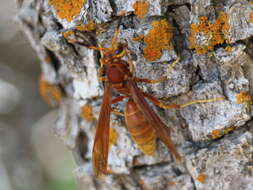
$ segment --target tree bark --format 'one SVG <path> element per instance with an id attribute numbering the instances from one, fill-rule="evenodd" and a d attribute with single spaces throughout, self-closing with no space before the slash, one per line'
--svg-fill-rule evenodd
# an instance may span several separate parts
<path id="1" fill-rule="evenodd" d="M 43 97 L 52 105 L 59 105 L 59 116 L 54 131 L 71 150 L 78 166 L 76 173 L 80 180 L 84 189 L 131 189 L 226 190 L 253 190 L 253 142 L 252 135 L 253 129 L 251 120 L 253 68 L 252 36 L 253 32 L 253 3 L 246 0 L 211 0 L 172 0 L 142 1 L 130 0 L 81 0 L 77 1 L 37 0 L 19 1 L 20 9 L 17 19 L 37 53 L 41 62 L 42 74 L 40 84 Z M 223 96 L 224 100 L 190 105 L 181 109 L 164 110 L 153 106 L 159 116 L 172 130 L 172 138 L 183 157 L 183 161 L 179 163 L 175 161 L 162 142 L 158 140 L 155 157 L 144 156 L 134 143 L 126 129 L 124 119 L 111 113 L 111 126 L 115 131 L 115 142 L 110 146 L 109 159 L 109 167 L 114 173 L 102 179 L 96 179 L 93 175 L 91 161 L 91 155 L 96 125 L 103 93 L 103 86 L 97 77 L 98 70 L 100 66 L 99 59 L 102 55 L 95 50 L 89 49 L 88 46 L 110 46 L 116 28 L 120 28 L 119 41 L 127 43 L 135 68 L 134 74 L 138 77 L 152 79 L 156 79 L 166 75 L 168 79 L 158 84 L 148 84 L 140 83 L 139 87 L 144 91 L 171 104 L 176 103 L 183 104 L 193 100 L 211 99 Z M 86 46 L 68 43 L 70 37 L 84 42 Z M 124 103 L 119 103 L 116 107 L 120 110 L 124 110 Z M 173 62 L 177 59 L 181 60 L 177 63 Z"/>

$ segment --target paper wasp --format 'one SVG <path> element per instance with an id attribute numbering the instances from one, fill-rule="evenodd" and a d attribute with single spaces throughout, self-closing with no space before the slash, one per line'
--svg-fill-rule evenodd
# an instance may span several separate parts
<path id="1" fill-rule="evenodd" d="M 157 83 L 167 78 L 165 76 L 157 80 L 153 80 L 138 78 L 133 75 L 134 70 L 134 66 L 128 52 L 126 44 L 116 42 L 119 34 L 119 28 L 115 33 L 111 43 L 111 47 L 107 48 L 101 47 L 88 46 L 89 48 L 102 51 L 103 56 L 100 60 L 101 68 L 99 74 L 99 79 L 104 81 L 104 94 L 101 108 L 99 116 L 95 138 L 94 142 L 92 159 L 94 172 L 96 176 L 110 173 L 107 167 L 108 160 L 109 142 L 110 114 L 112 111 L 111 105 L 120 101 L 127 97 L 128 99 L 124 114 L 128 130 L 139 148 L 147 155 L 153 155 L 155 150 L 155 141 L 158 136 L 178 161 L 182 159 L 170 137 L 170 129 L 159 117 L 151 107 L 150 107 L 145 98 L 146 98 L 159 107 L 167 109 L 174 108 L 181 108 L 196 103 L 217 101 L 222 99 L 195 100 L 183 105 L 174 104 L 172 105 L 165 105 L 149 94 L 143 92 L 137 85 L 138 82 L 153 83 Z M 121 95 L 113 99 L 111 94 L 114 89 Z M 69 42 L 84 45 L 84 44 L 70 39 Z M 121 59 L 125 56 L 128 56 L 128 61 Z"/>

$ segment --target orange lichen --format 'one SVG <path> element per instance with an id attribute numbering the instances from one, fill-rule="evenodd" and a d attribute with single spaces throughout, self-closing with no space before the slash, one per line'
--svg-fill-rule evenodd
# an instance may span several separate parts
<path id="1" fill-rule="evenodd" d="M 80 25 L 75 27 L 77 30 L 82 31 L 91 31 L 96 30 L 97 26 L 96 22 L 93 20 L 90 21 L 86 24 Z"/>
<path id="2" fill-rule="evenodd" d="M 116 144 L 116 143 L 118 136 L 118 135 L 115 129 L 111 128 L 110 127 L 109 134 L 109 146 Z"/>
<path id="3" fill-rule="evenodd" d="M 244 104 L 245 107 L 247 112 L 251 112 L 251 106 L 253 103 L 252 96 L 247 92 L 244 91 L 240 92 L 240 93 L 236 95 L 236 103 L 239 104 Z"/>
<path id="4" fill-rule="evenodd" d="M 86 0 L 49 0 L 49 5 L 51 5 L 55 10 L 58 17 L 62 19 L 66 19 L 69 22 L 75 17 L 79 15 L 81 10 L 81 9 L 86 2 Z"/>
<path id="5" fill-rule="evenodd" d="M 144 57 L 149 61 L 154 61 L 160 58 L 162 54 L 161 50 L 157 49 L 158 48 L 146 47 L 144 50 Z"/>
<path id="6" fill-rule="evenodd" d="M 41 75 L 39 82 L 39 92 L 41 96 L 44 100 L 47 103 L 52 106 L 56 106 L 60 103 L 62 98 L 62 94 L 60 88 L 55 84 L 50 84 L 48 81 L 44 80 L 42 76 Z"/>
<path id="7" fill-rule="evenodd" d="M 139 0 L 141 1 L 136 1 L 133 5 L 134 13 L 137 17 L 141 19 L 145 18 L 145 15 L 148 13 L 150 5 L 149 2 L 148 2 L 145 0 Z"/>
<path id="8" fill-rule="evenodd" d="M 230 27 L 228 23 L 228 15 L 224 12 L 220 12 L 220 13 L 217 19 L 214 23 L 209 22 L 207 17 L 203 16 L 199 17 L 199 23 L 197 24 L 191 24 L 191 33 L 189 37 L 190 47 L 191 49 L 195 48 L 197 53 L 199 54 L 203 54 L 214 50 L 215 45 L 221 44 L 229 42 L 228 37 L 229 33 L 229 29 Z M 204 39 L 201 45 L 197 40 L 196 40 L 197 36 L 202 36 L 205 40 Z"/>
<path id="9" fill-rule="evenodd" d="M 214 140 L 219 138 L 231 132 L 232 131 L 233 131 L 237 128 L 234 126 L 232 126 L 227 128 L 221 129 L 216 129 L 212 131 L 210 136 L 209 137 Z"/>
<path id="10" fill-rule="evenodd" d="M 216 129 L 212 131 L 211 136 L 212 134 L 212 139 L 216 139 L 220 137 L 221 137 L 221 135 L 220 130 Z"/>
<path id="11" fill-rule="evenodd" d="M 144 39 L 144 34 L 142 34 L 138 36 L 132 38 L 133 41 L 140 41 Z"/>
<path id="12" fill-rule="evenodd" d="M 146 47 L 144 49 L 144 57 L 149 61 L 154 61 L 160 58 L 162 54 L 162 51 L 168 49 L 172 49 L 172 42 L 171 44 L 172 36 L 173 36 L 172 31 L 173 27 L 168 23 L 166 19 L 162 19 L 164 20 L 154 21 L 152 23 L 152 29 L 150 29 L 148 33 L 144 38 L 144 42 L 146 45 Z"/>
<path id="13" fill-rule="evenodd" d="M 196 180 L 202 183 L 204 183 L 206 179 L 206 175 L 204 173 L 200 173 L 197 177 Z"/>
<path id="14" fill-rule="evenodd" d="M 244 104 L 244 103 L 248 104 L 252 104 L 253 103 L 252 100 L 252 96 L 250 96 L 248 92 L 243 91 L 241 92 L 240 93 L 236 95 L 236 103 L 239 104 Z"/>
<path id="15" fill-rule="evenodd" d="M 93 114 L 92 106 L 88 104 L 86 104 L 82 106 L 81 109 L 81 114 L 80 114 L 82 118 L 88 121 L 93 121 L 95 118 Z"/>
<path id="16" fill-rule="evenodd" d="M 64 38 L 66 39 L 70 38 L 68 37 L 75 34 L 74 33 L 73 31 L 64 31 L 66 32 L 62 32 Z"/>
<path id="17" fill-rule="evenodd" d="M 253 23 L 253 12 L 252 10 L 249 14 L 248 18 L 249 22 L 249 23 Z M 251 6 L 253 6 L 253 1 L 250 1 Z"/>
<path id="18" fill-rule="evenodd" d="M 249 23 L 253 23 L 253 12 L 252 10 L 249 14 L 248 18 L 249 22 Z"/>

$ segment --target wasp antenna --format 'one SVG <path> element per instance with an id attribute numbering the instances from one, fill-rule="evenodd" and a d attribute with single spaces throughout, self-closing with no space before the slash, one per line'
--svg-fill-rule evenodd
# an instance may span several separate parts
<path id="1" fill-rule="evenodd" d="M 111 46 L 112 49 L 116 49 L 116 46 L 119 34 L 120 30 L 118 27 L 114 34 L 112 41 Z"/>
<path id="2" fill-rule="evenodd" d="M 116 46 L 120 31 L 120 26 L 122 18 L 121 16 L 118 22 L 117 27 L 117 28 L 112 39 L 111 46 L 112 49 L 116 49 Z"/>
<path id="3" fill-rule="evenodd" d="M 103 45 L 102 47 L 100 43 L 98 43 L 98 47 L 101 49 L 100 52 L 102 59 L 104 56 L 105 51 L 109 48 L 104 48 Z"/>

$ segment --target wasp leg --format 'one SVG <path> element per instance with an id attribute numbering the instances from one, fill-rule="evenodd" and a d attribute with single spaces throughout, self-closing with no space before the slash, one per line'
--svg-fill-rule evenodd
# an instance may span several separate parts
<path id="1" fill-rule="evenodd" d="M 167 79 L 167 78 L 168 77 L 165 76 L 161 77 L 162 78 L 156 80 L 146 79 L 135 77 L 134 78 L 135 81 L 138 82 L 151 83 L 152 84 L 159 83 Z"/>
<path id="2" fill-rule="evenodd" d="M 218 98 L 207 99 L 199 100 L 195 100 L 188 102 L 184 104 L 180 104 L 180 108 L 183 108 L 189 106 L 193 104 L 202 103 L 210 103 L 211 102 L 222 101 L 226 99 L 222 97 L 218 97 Z"/>
<path id="3" fill-rule="evenodd" d="M 158 99 L 147 93 L 143 92 L 143 95 L 147 98 L 153 103 L 159 107 L 161 108 L 168 109 L 173 109 L 180 108 L 182 107 L 178 104 L 175 104 L 167 105 L 159 101 Z"/>
<path id="4" fill-rule="evenodd" d="M 125 98 L 127 97 L 125 96 L 119 96 L 115 98 L 111 101 L 111 104 L 114 104 L 121 101 Z"/>
<path id="5" fill-rule="evenodd" d="M 132 74 L 134 71 L 134 65 L 132 59 L 130 55 L 130 51 L 128 50 L 127 49 L 127 54 L 126 54 L 128 58 L 129 69 Z"/>
<path id="6" fill-rule="evenodd" d="M 184 104 L 175 104 L 167 105 L 161 102 L 156 98 L 149 94 L 143 92 L 143 95 L 156 105 L 161 108 L 166 109 L 176 109 L 183 108 L 189 106 L 193 104 L 202 103 L 207 103 L 219 101 L 226 100 L 223 97 L 208 99 L 199 100 L 195 100 L 188 102 Z"/>
<path id="7" fill-rule="evenodd" d="M 124 113 L 121 112 L 113 108 L 111 110 L 112 114 L 113 112 L 116 116 L 117 115 L 124 117 L 125 116 Z"/>
<path id="8" fill-rule="evenodd" d="M 117 43 L 118 38 L 120 30 L 118 27 L 117 30 L 116 30 L 112 39 L 111 46 L 112 49 L 116 49 Z"/>

